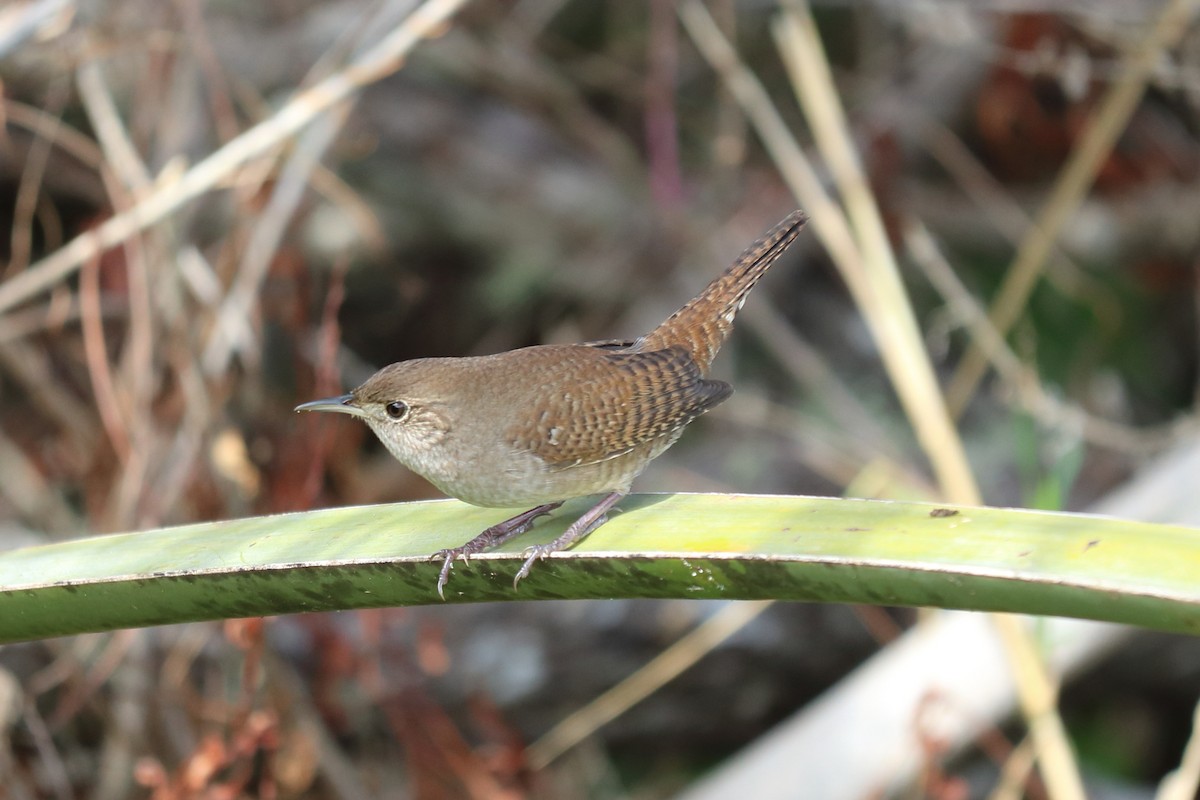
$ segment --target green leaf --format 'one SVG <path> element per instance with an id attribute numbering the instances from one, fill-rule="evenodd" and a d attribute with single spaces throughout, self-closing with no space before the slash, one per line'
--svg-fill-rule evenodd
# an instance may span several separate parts
<path id="1" fill-rule="evenodd" d="M 515 591 L 511 583 L 526 545 L 550 540 L 587 507 L 587 500 L 575 501 L 506 546 L 455 565 L 446 593 L 449 602 L 565 598 L 694 598 L 761 599 L 943 607 L 1090 618 L 1200 634 L 1200 530 L 1080 515 L 983 508 L 950 508 L 924 504 L 776 496 L 712 495 L 637 495 L 624 500 L 621 512 L 577 547 L 539 563 Z M 90 538 L 0 553 L 0 642 L 184 621 L 441 602 L 434 588 L 440 564 L 428 560 L 433 551 L 458 545 L 507 514 L 451 501 L 429 502 L 326 510 Z"/>

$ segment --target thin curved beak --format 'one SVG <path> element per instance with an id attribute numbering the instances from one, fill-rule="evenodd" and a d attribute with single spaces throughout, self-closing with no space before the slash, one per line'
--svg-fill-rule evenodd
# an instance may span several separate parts
<path id="1" fill-rule="evenodd" d="M 353 395 L 347 394 L 341 396 L 311 401 L 296 406 L 294 411 L 299 412 L 318 411 L 343 413 L 358 417 L 365 417 L 363 410 L 353 403 Z"/>

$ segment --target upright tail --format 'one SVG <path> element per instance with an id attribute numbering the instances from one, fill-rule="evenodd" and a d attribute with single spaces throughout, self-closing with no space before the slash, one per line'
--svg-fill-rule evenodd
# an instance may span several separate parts
<path id="1" fill-rule="evenodd" d="M 709 284 L 699 295 L 673 314 L 653 331 L 640 339 L 634 348 L 643 351 L 663 349 L 673 346 L 682 346 L 690 352 L 703 374 L 707 374 L 711 363 L 732 329 L 735 316 L 760 278 L 796 238 L 809 219 L 803 211 L 798 210 L 793 212 L 751 246 L 723 273 Z"/>

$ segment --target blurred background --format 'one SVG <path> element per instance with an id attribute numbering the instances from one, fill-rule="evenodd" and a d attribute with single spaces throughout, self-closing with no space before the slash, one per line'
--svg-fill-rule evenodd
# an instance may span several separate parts
<path id="1" fill-rule="evenodd" d="M 293 415 L 297 402 L 344 392 L 387 363 L 412 357 L 486 354 L 531 344 L 638 336 L 687 300 L 762 232 L 796 206 L 794 165 L 760 135 L 773 118 L 833 196 L 836 172 L 818 151 L 786 57 L 780 6 L 769 2 L 637 3 L 531 0 L 469 3 L 341 103 L 315 105 L 309 125 L 287 127 L 288 100 L 326 80 L 356 80 L 354 69 L 419 3 L 280 0 L 268 2 L 6 0 L 0 17 L 0 548 L 195 521 L 438 496 L 389 457 L 363 424 Z M 1193 3 L 1039 0 L 884 2 L 813 0 L 813 16 L 861 164 L 986 504 L 1087 510 L 1172 449 L 1195 444 L 1200 333 L 1200 34 Z M 471 797 L 655 798 L 674 796 L 815 699 L 915 623 L 914 611 L 786 604 L 772 607 L 669 684 L 540 770 L 522 749 L 723 607 L 718 603 L 614 601 L 400 609 L 189 625 L 8 646 L 0 649 L 0 798 Z M 698 422 L 640 478 L 636 491 L 733 491 L 936 500 L 939 489 L 839 262 L 810 229 L 751 297 L 715 369 L 737 394 Z M 1200 687 L 1200 642 L 1142 632 L 1081 665 L 1063 691 L 1061 710 L 1095 797 L 1147 798 L 1182 757 Z M 989 798 L 1024 726 L 1001 718 L 973 741 L 944 741 L 912 724 L 924 759 L 899 797 Z M 1036 245 L 1038 229 L 1054 234 L 978 385 L 964 377 L 974 323 L 1007 288 L 1009 265 Z M 1112 111 L 1116 135 L 1072 194 L 1062 185 L 1093 119 Z M 753 84 L 733 95 L 720 76 L 722 40 Z M 1035 771 L 1010 796 L 1047 797 Z M 255 151 L 223 165 L 249 130 L 260 138 Z M 871 726 L 870 718 L 848 718 L 830 737 Z M 877 785 L 854 796 L 889 796 Z M 1109 106 L 1125 90 L 1126 112 Z"/>

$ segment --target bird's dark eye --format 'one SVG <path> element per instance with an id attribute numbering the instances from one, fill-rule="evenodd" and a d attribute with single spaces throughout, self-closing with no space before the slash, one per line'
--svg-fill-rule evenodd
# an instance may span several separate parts
<path id="1" fill-rule="evenodd" d="M 404 401 L 391 401 L 385 407 L 385 411 L 390 418 L 398 421 L 405 417 L 410 407 Z"/>

